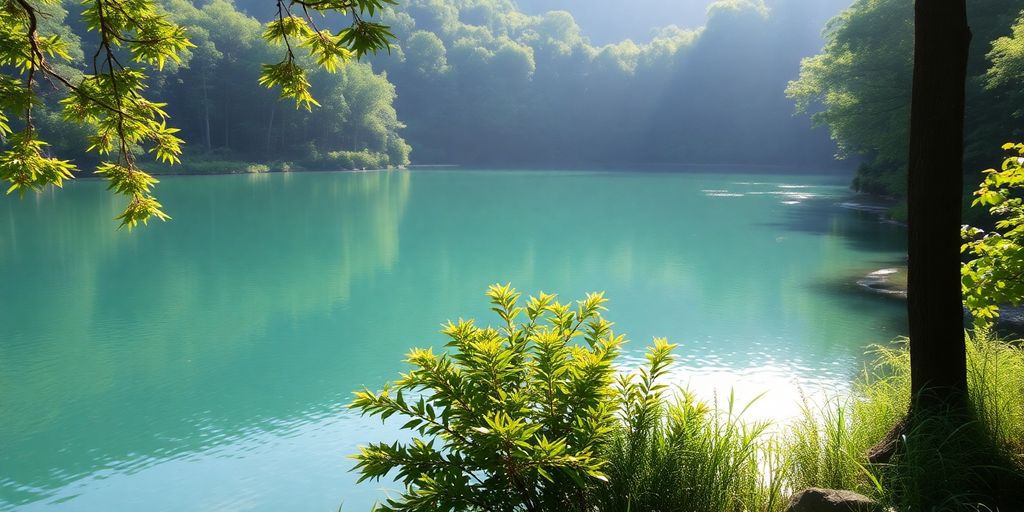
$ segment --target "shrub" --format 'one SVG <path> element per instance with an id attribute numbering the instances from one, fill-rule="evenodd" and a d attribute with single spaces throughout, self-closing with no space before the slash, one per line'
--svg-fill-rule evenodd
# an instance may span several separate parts
<path id="1" fill-rule="evenodd" d="M 277 172 L 290 172 L 301 171 L 305 169 L 305 167 L 294 162 L 288 161 L 279 161 L 271 164 L 271 170 Z"/>
<path id="2" fill-rule="evenodd" d="M 995 221 L 995 228 L 988 233 L 978 228 L 965 226 L 961 232 L 965 241 L 961 250 L 970 256 L 971 260 L 962 265 L 962 288 L 965 304 L 970 310 L 978 327 L 990 324 L 999 315 L 999 306 L 1009 304 L 1019 306 L 1024 295 L 1024 203 L 1020 193 L 1024 187 L 1024 143 L 1005 143 L 1002 149 L 1007 152 L 999 169 L 984 170 L 985 178 L 974 193 L 973 206 L 987 207 L 991 216 Z"/>
<path id="3" fill-rule="evenodd" d="M 412 147 L 402 138 L 394 134 L 390 134 L 387 139 L 386 146 L 388 159 L 391 165 L 396 166 L 403 166 L 410 164 L 410 155 L 412 151 Z"/>
<path id="4" fill-rule="evenodd" d="M 363 150 L 359 151 L 336 151 L 328 152 L 322 161 L 342 169 L 380 169 L 387 168 L 389 163 L 387 154 Z"/>
<path id="5" fill-rule="evenodd" d="M 209 159 L 202 157 L 193 157 L 183 162 L 181 166 L 156 163 L 148 164 L 147 168 L 156 174 L 231 174 L 248 172 L 247 168 L 253 164 L 247 161 L 233 160 Z"/>
<path id="6" fill-rule="evenodd" d="M 388 165 L 387 154 L 372 152 L 366 150 L 355 152 L 351 156 L 353 164 L 356 169 L 379 169 L 386 168 Z"/>
<path id="7" fill-rule="evenodd" d="M 385 419 L 396 414 L 408 418 L 403 427 L 419 434 L 409 443 L 367 445 L 356 457 L 361 480 L 383 477 L 393 470 L 407 487 L 400 497 L 389 499 L 383 510 L 490 510 L 575 508 L 587 499 L 586 489 L 605 477 L 598 453 L 613 431 L 616 411 L 613 405 L 614 359 L 623 340 L 600 315 L 605 300 L 601 294 L 590 294 L 574 308 L 556 302 L 554 295 L 541 294 L 518 307 L 519 294 L 509 286 L 493 286 L 487 291 L 494 309 L 504 322 L 500 328 L 479 328 L 471 321 L 449 322 L 444 331 L 454 352 L 439 355 L 430 350 L 413 350 L 407 359 L 414 369 L 378 393 L 360 391 L 350 407 Z M 652 351 L 652 373 L 665 364 L 671 346 L 660 340 Z M 516 322 L 522 314 L 527 322 Z"/>
<path id="8" fill-rule="evenodd" d="M 352 151 L 331 151 L 326 154 L 325 161 L 344 169 L 351 169 L 355 168 L 354 162 L 352 158 Z"/>
<path id="9" fill-rule="evenodd" d="M 658 338 L 647 352 L 647 364 L 633 373 L 618 373 L 613 363 L 624 340 L 601 315 L 605 301 L 603 294 L 590 294 L 573 307 L 557 302 L 554 295 L 541 294 L 519 306 L 520 294 L 509 286 L 495 286 L 487 294 L 501 322 L 500 327 L 477 327 L 473 321 L 449 322 L 443 331 L 453 352 L 436 355 L 432 350 L 414 349 L 407 358 L 413 369 L 380 392 L 359 391 L 350 407 L 383 419 L 402 416 L 405 429 L 413 432 L 411 441 L 366 445 L 356 457 L 360 480 L 379 479 L 391 473 L 406 486 L 399 497 L 389 498 L 381 510 L 714 510 L 718 511 L 771 510 L 779 504 L 780 481 L 771 478 L 763 486 L 758 467 L 769 461 L 764 434 L 767 424 L 745 425 L 731 405 L 723 416 L 685 392 L 670 403 L 663 377 L 672 360 L 672 345 Z"/>

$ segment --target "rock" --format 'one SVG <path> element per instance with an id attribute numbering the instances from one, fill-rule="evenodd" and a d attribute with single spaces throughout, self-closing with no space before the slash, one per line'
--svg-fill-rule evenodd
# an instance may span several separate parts
<path id="1" fill-rule="evenodd" d="M 884 508 L 872 499 L 852 491 L 815 488 L 810 488 L 799 492 L 792 497 L 787 507 L 786 512 L 884 512 Z"/>
<path id="2" fill-rule="evenodd" d="M 906 299 L 907 294 L 906 289 L 906 269 L 900 268 L 883 268 L 870 273 L 857 281 L 858 285 L 873 292 L 892 297 Z"/>

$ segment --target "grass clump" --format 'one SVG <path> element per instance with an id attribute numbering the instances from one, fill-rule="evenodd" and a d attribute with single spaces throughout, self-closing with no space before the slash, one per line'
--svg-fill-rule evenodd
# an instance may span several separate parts
<path id="1" fill-rule="evenodd" d="M 597 510 L 676 511 L 776 511 L 782 506 L 782 466 L 774 437 L 768 433 L 769 422 L 747 422 L 742 418 L 746 408 L 738 409 L 732 395 L 723 411 L 700 401 L 684 390 L 671 402 L 662 401 L 640 414 L 624 417 L 605 451 L 607 483 L 595 489 Z"/>
<path id="2" fill-rule="evenodd" d="M 791 462 L 789 484 L 794 489 L 814 486 L 857 490 L 899 510 L 1024 510 L 1024 473 L 1021 466 L 1024 435 L 1024 351 L 1014 343 L 1000 340 L 987 330 L 967 335 L 968 374 L 971 409 L 968 413 L 922 413 L 908 421 L 894 458 L 886 464 L 870 465 L 866 453 L 905 417 L 911 403 L 909 351 L 905 340 L 892 347 L 877 348 L 877 364 L 865 371 L 846 400 L 832 400 L 820 406 L 806 404 L 784 449 Z"/>

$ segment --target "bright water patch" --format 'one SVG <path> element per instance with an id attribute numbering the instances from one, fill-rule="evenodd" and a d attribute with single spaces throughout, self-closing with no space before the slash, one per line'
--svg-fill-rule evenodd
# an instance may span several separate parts
<path id="1" fill-rule="evenodd" d="M 631 340 L 625 362 L 638 362 L 649 339 L 661 335 L 681 344 L 676 380 L 721 401 L 734 386 L 742 399 L 767 390 L 756 413 L 776 417 L 792 414 L 800 394 L 845 388 L 861 366 L 866 346 L 888 340 L 905 330 L 901 303 L 862 292 L 855 278 L 903 261 L 903 228 L 877 222 L 877 215 L 839 206 L 850 201 L 844 179 L 804 176 L 679 173 L 474 171 L 393 172 L 163 177 L 158 194 L 174 220 L 130 232 L 116 230 L 113 219 L 121 206 L 98 181 L 76 181 L 57 193 L 0 200 L 0 305 L 0 510 L 338 510 L 363 510 L 393 483 L 355 485 L 349 458 L 359 444 L 397 437 L 394 427 L 356 417 L 344 408 L 352 391 L 364 385 L 375 388 L 395 376 L 409 347 L 441 344 L 440 322 L 461 316 L 490 321 L 482 293 L 490 283 L 511 281 L 524 293 L 557 292 L 566 300 L 600 289 L 611 299 L 609 317 Z"/>

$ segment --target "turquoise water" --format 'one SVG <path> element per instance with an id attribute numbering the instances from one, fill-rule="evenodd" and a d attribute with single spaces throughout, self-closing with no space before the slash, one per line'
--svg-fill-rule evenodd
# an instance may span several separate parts
<path id="1" fill-rule="evenodd" d="M 55 193 L 0 200 L 0 469 L 0 510 L 338 510 L 364 510 L 394 483 L 356 483 L 348 456 L 360 443 L 396 437 L 394 426 L 360 418 L 344 410 L 351 391 L 364 385 L 375 388 L 396 375 L 405 352 L 412 346 L 440 345 L 440 322 L 461 316 L 488 319 L 482 293 L 490 283 L 510 281 L 523 292 L 553 291 L 570 300 L 600 289 L 611 299 L 609 317 L 631 339 L 629 357 L 637 358 L 653 335 L 681 343 L 675 379 L 714 400 L 733 387 L 742 396 L 768 391 L 756 413 L 781 419 L 792 413 L 800 396 L 845 388 L 862 363 L 864 348 L 905 331 L 902 303 L 861 292 L 852 283 L 858 275 L 902 261 L 904 231 L 846 206 L 846 178 L 732 173 L 473 171 L 465 170 L 165 177 L 157 193 L 174 220 L 129 232 L 114 229 L 119 204 L 98 181 L 81 180 Z"/>

